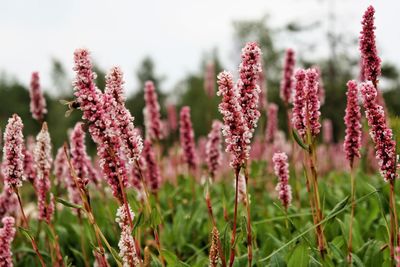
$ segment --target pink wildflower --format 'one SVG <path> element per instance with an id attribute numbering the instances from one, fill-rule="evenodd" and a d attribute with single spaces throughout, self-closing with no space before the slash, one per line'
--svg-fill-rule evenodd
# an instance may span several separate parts
<path id="1" fill-rule="evenodd" d="M 147 114 L 146 119 L 148 120 L 146 123 L 147 129 L 146 127 L 147 134 L 151 140 L 159 140 L 163 138 L 162 133 L 160 117 L 160 107 L 158 102 L 157 93 L 155 89 L 154 83 L 152 81 L 148 81 L 145 83 L 144 96 L 146 104 L 146 110 Z"/>
<path id="2" fill-rule="evenodd" d="M 5 131 L 4 136 L 3 159 L 2 169 L 5 183 L 10 189 L 22 186 L 22 181 L 25 179 L 24 174 L 24 168 L 23 164 L 24 160 L 24 155 L 23 151 L 24 143 L 22 129 L 23 131 L 23 124 L 21 119 L 18 115 L 14 114 L 8 121 Z"/>
<path id="3" fill-rule="evenodd" d="M 151 142 L 149 140 L 145 140 L 144 145 L 143 156 L 146 162 L 146 172 L 147 180 L 149 184 L 149 186 L 152 192 L 157 192 L 160 187 L 161 179 L 160 171 L 156 161 L 156 159 L 152 146 Z"/>
<path id="4" fill-rule="evenodd" d="M 348 89 L 346 94 L 347 96 L 347 102 L 346 113 L 344 118 L 346 127 L 346 131 L 344 145 L 344 149 L 346 154 L 346 158 L 349 160 L 351 168 L 355 157 L 360 158 L 361 156 L 360 152 L 362 135 L 361 116 L 360 106 L 358 104 L 358 90 L 356 81 L 351 80 L 347 84 Z"/>
<path id="5" fill-rule="evenodd" d="M 83 130 L 83 123 L 78 122 L 75 126 L 70 135 L 70 145 L 71 163 L 76 175 L 77 181 L 80 185 L 78 186 L 81 188 L 85 187 L 89 183 L 88 172 L 87 163 L 86 163 L 88 156 L 86 152 L 85 137 L 85 133 Z"/>
<path id="6" fill-rule="evenodd" d="M 378 54 L 375 41 L 375 32 L 374 18 L 375 10 L 373 6 L 369 6 L 365 12 L 363 16 L 362 25 L 362 29 L 361 34 L 359 40 L 359 48 L 361 53 L 362 61 L 362 71 L 366 80 L 371 81 L 374 85 L 376 87 L 378 81 L 378 77 L 381 73 L 381 60 Z"/>
<path id="7" fill-rule="evenodd" d="M 305 107 L 306 96 L 305 91 L 306 78 L 306 74 L 305 70 L 301 69 L 297 71 L 296 71 L 295 75 L 296 81 L 295 90 L 295 94 L 293 104 L 293 111 L 292 122 L 293 126 L 302 137 L 304 137 L 306 133 L 306 126 L 304 123 L 304 115 L 303 111 Z"/>
<path id="8" fill-rule="evenodd" d="M 320 131 L 321 125 L 319 122 L 320 113 L 319 108 L 320 110 L 320 102 L 318 96 L 318 72 L 314 69 L 308 69 L 306 73 L 306 83 L 305 87 L 306 101 L 306 105 L 307 105 L 303 111 L 303 116 L 304 124 L 309 128 L 311 136 L 315 137 Z"/>
<path id="9" fill-rule="evenodd" d="M 64 151 L 64 147 L 60 147 L 57 151 L 57 153 L 54 162 L 54 167 L 53 174 L 55 175 L 56 179 L 58 185 L 61 185 L 62 182 L 66 180 L 66 179 L 69 175 L 69 168 L 67 160 L 67 158 Z"/>
<path id="10" fill-rule="evenodd" d="M 323 135 L 323 139 L 324 143 L 329 144 L 331 144 L 333 141 L 333 128 L 332 121 L 329 119 L 325 119 L 322 121 Z"/>
<path id="11" fill-rule="evenodd" d="M 261 110 L 266 110 L 266 109 L 268 105 L 268 99 L 267 84 L 265 71 L 261 71 L 259 75 L 259 79 L 258 82 L 260 90 L 259 101 L 259 106 Z"/>
<path id="12" fill-rule="evenodd" d="M 288 182 L 289 181 L 288 158 L 286 154 L 284 153 L 275 153 L 272 159 L 274 164 L 274 168 L 275 174 L 278 178 L 279 181 L 276 187 L 276 191 L 278 192 L 281 202 L 285 209 L 287 209 L 291 203 L 292 197 L 291 187 Z"/>
<path id="13" fill-rule="evenodd" d="M 11 244 L 14 239 L 15 233 L 16 233 L 15 224 L 15 219 L 12 217 L 7 216 L 2 218 L 3 227 L 0 230 L 0 266 L 5 267 L 12 267 L 13 265 L 12 257 Z"/>
<path id="14" fill-rule="evenodd" d="M 19 206 L 17 197 L 7 185 L 4 185 L 3 190 L 0 195 L 0 218 L 2 218 L 7 215 L 10 216 L 14 216 L 14 217 L 18 214 Z"/>
<path id="15" fill-rule="evenodd" d="M 172 131 L 176 131 L 178 127 L 177 118 L 176 108 L 175 105 L 171 104 L 170 104 L 168 105 L 167 106 L 167 116 L 169 128 Z"/>
<path id="16" fill-rule="evenodd" d="M 273 143 L 278 129 L 278 107 L 276 104 L 272 103 L 271 102 L 268 106 L 267 123 L 266 131 L 265 136 L 265 141 L 270 144 Z"/>
<path id="17" fill-rule="evenodd" d="M 294 68 L 296 63 L 295 54 L 293 49 L 289 48 L 286 52 L 283 70 L 283 75 L 280 86 L 280 96 L 286 106 L 287 104 L 292 102 L 293 88 L 293 78 Z"/>
<path id="18" fill-rule="evenodd" d="M 385 181 L 391 181 L 397 177 L 396 168 L 397 161 L 396 157 L 396 144 L 393 138 L 392 130 L 388 127 L 383 107 L 378 104 L 377 97 L 377 92 L 372 83 L 361 83 L 361 91 L 364 103 L 364 106 L 366 115 L 370 129 L 370 135 L 375 144 L 376 157 L 380 167 L 381 175 L 384 177 Z"/>
<path id="19" fill-rule="evenodd" d="M 30 86 L 30 109 L 33 118 L 39 121 L 43 120 L 45 115 L 47 112 L 46 105 L 46 101 L 41 90 L 40 86 L 39 77 L 39 73 L 37 72 L 33 72 L 32 74 Z"/>
<path id="20" fill-rule="evenodd" d="M 226 151 L 232 154 L 231 166 L 236 169 L 240 167 L 249 157 L 251 133 L 249 131 L 245 122 L 241 107 L 238 100 L 238 93 L 233 84 L 232 76 L 229 72 L 223 71 L 217 76 L 219 88 L 217 95 L 222 96 L 221 102 L 219 105 L 219 111 L 223 116 L 224 124 L 222 132 L 225 137 L 225 141 L 227 145 Z"/>
<path id="21" fill-rule="evenodd" d="M 53 214 L 52 213 L 51 205 L 47 204 L 47 195 L 50 189 L 50 172 L 52 164 L 51 147 L 51 141 L 46 122 L 43 125 L 41 130 L 37 136 L 36 147 L 35 146 L 34 156 L 35 164 L 37 173 L 36 188 L 38 192 L 38 198 L 39 220 L 44 220 L 48 223 L 50 222 Z"/>
<path id="22" fill-rule="evenodd" d="M 190 109 L 187 105 L 181 109 L 180 116 L 180 142 L 183 152 L 183 157 L 185 161 L 188 165 L 191 170 L 195 170 L 197 166 L 197 157 L 195 151 L 194 131 L 193 131 L 191 119 L 190 114 Z"/>
<path id="23" fill-rule="evenodd" d="M 217 170 L 220 166 L 222 162 L 221 143 L 221 132 L 222 124 L 219 120 L 214 120 L 212 124 L 212 128 L 209 134 L 208 133 L 208 137 L 206 145 L 206 160 L 209 172 L 211 177 L 214 178 Z"/>
<path id="24" fill-rule="evenodd" d="M 259 95 L 260 90 L 258 84 L 259 75 L 262 70 L 261 67 L 261 50 L 256 42 L 248 42 L 242 50 L 242 56 L 241 54 L 242 61 L 239 67 L 239 79 L 237 85 L 239 96 L 238 100 L 243 112 L 245 121 L 250 132 L 252 134 L 254 131 L 261 113 L 258 111 Z"/>

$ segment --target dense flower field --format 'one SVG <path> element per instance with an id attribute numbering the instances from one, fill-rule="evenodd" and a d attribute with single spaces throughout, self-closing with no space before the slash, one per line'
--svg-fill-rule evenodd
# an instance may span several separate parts
<path id="1" fill-rule="evenodd" d="M 106 74 L 106 88 L 98 88 L 90 51 L 78 48 L 74 53 L 74 99 L 61 101 L 67 108 L 66 115 L 79 112 L 81 119 L 69 133 L 69 138 L 62 147 L 53 148 L 46 120 L 46 102 L 41 90 L 39 73 L 33 72 L 30 87 L 32 117 L 43 127 L 35 138 L 23 136 L 24 124 L 18 113 L 9 118 L 3 135 L 2 190 L 0 197 L 0 214 L 2 221 L 0 232 L 0 266 L 275 266 L 400 266 L 400 237 L 398 229 L 396 186 L 398 159 L 389 117 L 379 86 L 381 63 L 375 44 L 374 8 L 370 5 L 363 16 L 359 45 L 361 60 L 360 76 L 347 82 L 347 106 L 343 123 L 347 126 L 343 142 L 333 143 L 333 127 L 330 120 L 321 120 L 320 106 L 326 101 L 319 68 L 315 66 L 304 69 L 296 65 L 296 52 L 290 48 L 286 50 L 279 96 L 286 109 L 280 111 L 276 104 L 267 102 L 264 80 L 267 76 L 261 63 L 261 50 L 257 42 L 249 42 L 243 47 L 237 72 L 223 71 L 216 75 L 214 65 L 208 65 L 205 75 L 205 90 L 210 97 L 219 96 L 221 120 L 213 120 L 208 137 L 195 137 L 190 106 L 181 107 L 179 114 L 175 106 L 168 106 L 168 118 L 162 119 L 156 88 L 152 81 L 146 82 L 144 90 L 144 130 L 133 123 L 134 119 L 125 104 L 123 71 L 115 66 Z M 286 132 L 278 128 L 278 112 L 283 112 L 288 119 Z M 96 144 L 97 154 L 91 158 L 86 147 L 87 137 Z M 266 114 L 266 126 L 258 124 L 261 114 Z"/>

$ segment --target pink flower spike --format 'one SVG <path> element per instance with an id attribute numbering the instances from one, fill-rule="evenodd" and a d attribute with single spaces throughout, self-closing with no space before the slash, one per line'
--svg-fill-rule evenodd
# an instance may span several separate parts
<path id="1" fill-rule="evenodd" d="M 210 175 L 213 179 L 215 178 L 215 174 L 222 162 L 221 143 L 222 140 L 221 135 L 222 124 L 219 120 L 214 120 L 212 124 L 212 128 L 209 134 L 208 133 L 208 138 L 206 144 L 206 160 L 208 168 Z"/>
<path id="2" fill-rule="evenodd" d="M 274 140 L 277 133 L 278 127 L 278 107 L 276 104 L 272 103 L 271 102 L 268 106 L 267 123 L 267 125 L 265 135 L 265 141 L 270 144 L 274 143 Z"/>
<path id="3" fill-rule="evenodd" d="M 24 171 L 24 155 L 23 151 L 24 143 L 22 129 L 23 131 L 23 124 L 21 119 L 18 115 L 14 114 L 8 121 L 5 131 L 4 136 L 3 159 L 2 169 L 5 183 L 10 189 L 22 186 L 22 181 L 25 180 Z"/>
<path id="4" fill-rule="evenodd" d="M 381 73 L 381 60 L 378 54 L 376 46 L 375 28 L 374 22 L 374 18 L 375 10 L 373 6 L 369 6 L 365 12 L 363 16 L 362 25 L 362 29 L 361 34 L 359 38 L 359 48 L 361 53 L 362 71 L 365 79 L 372 82 L 376 88 L 378 78 Z"/>
<path id="5" fill-rule="evenodd" d="M 361 144 L 362 133 L 361 116 L 360 106 L 358 104 L 358 90 L 356 81 L 352 80 L 347 83 L 347 103 L 344 120 L 346 127 L 344 144 L 344 148 L 347 160 L 349 161 L 351 167 L 353 166 L 353 162 L 355 157 L 360 158 L 361 156 L 360 152 Z"/>
<path id="6" fill-rule="evenodd" d="M 333 128 L 332 121 L 329 119 L 325 119 L 322 121 L 323 135 L 323 140 L 325 144 L 331 144 L 333 141 Z"/>
<path id="7" fill-rule="evenodd" d="M 283 70 L 283 75 L 280 86 L 280 96 L 283 102 L 287 105 L 292 102 L 293 90 L 293 78 L 295 63 L 296 65 L 295 53 L 293 49 L 290 48 L 286 50 L 286 51 Z"/>
<path id="8" fill-rule="evenodd" d="M 278 178 L 279 181 L 276 187 L 276 191 L 278 192 L 280 201 L 286 210 L 289 206 L 290 206 L 292 198 L 292 194 L 291 187 L 289 184 L 289 169 L 288 158 L 286 154 L 287 153 L 275 153 L 272 159 L 274 164 L 274 168 L 275 174 Z"/>
<path id="9" fill-rule="evenodd" d="M 70 135 L 70 145 L 71 163 L 74 169 L 78 184 L 79 183 L 79 187 L 83 188 L 89 183 L 87 163 L 88 156 L 86 152 L 85 137 L 85 133 L 83 130 L 83 122 L 78 122 L 75 126 Z"/>
<path id="10" fill-rule="evenodd" d="M 306 124 L 304 124 L 304 113 L 306 97 L 305 89 L 306 79 L 306 71 L 302 69 L 301 69 L 297 71 L 296 70 L 295 77 L 296 81 L 295 88 L 295 94 L 293 103 L 292 120 L 293 128 L 296 129 L 300 136 L 304 137 L 306 133 Z"/>
<path id="11" fill-rule="evenodd" d="M 143 157 L 144 157 L 146 164 L 146 171 L 147 181 L 149 185 L 149 187 L 153 193 L 156 193 L 160 187 L 161 181 L 161 177 L 159 167 L 158 167 L 155 154 L 153 150 L 151 142 L 149 140 L 145 140 L 144 143 Z"/>
<path id="12" fill-rule="evenodd" d="M 54 168 L 53 173 L 56 178 L 57 184 L 60 185 L 65 181 L 69 175 L 69 168 L 67 160 L 67 158 L 64 151 L 64 147 L 62 145 L 57 151 L 57 153 L 54 162 Z"/>
<path id="13" fill-rule="evenodd" d="M 204 79 L 204 88 L 206 93 L 210 98 L 214 96 L 215 92 L 215 70 L 214 63 L 212 62 L 210 62 L 206 64 L 206 67 Z"/>
<path id="14" fill-rule="evenodd" d="M 7 216 L 2 218 L 3 227 L 1 228 L 0 229 L 0 262 L 2 267 L 12 267 L 13 265 L 12 257 L 11 244 L 14 239 L 15 233 L 16 233 L 15 224 L 15 220 L 13 217 Z"/>
<path id="15" fill-rule="evenodd" d="M 306 101 L 306 105 L 307 105 L 303 111 L 303 122 L 309 129 L 312 137 L 315 137 L 320 131 L 321 125 L 319 122 L 320 114 L 320 103 L 318 95 L 318 80 L 319 82 L 318 72 L 314 69 L 308 69 L 306 73 L 306 82 L 305 89 Z"/>
<path id="16" fill-rule="evenodd" d="M 41 90 L 39 79 L 39 73 L 37 72 L 33 72 L 32 74 L 30 86 L 30 110 L 32 114 L 32 117 L 40 122 L 43 121 L 45 114 L 47 114 L 46 103 L 46 101 L 43 94 Z"/>
<path id="17" fill-rule="evenodd" d="M 237 85 L 239 96 L 238 100 L 243 112 L 245 121 L 249 130 L 252 135 L 257 125 L 258 120 L 260 116 L 260 112 L 258 111 L 259 95 L 260 90 L 258 85 L 258 81 L 261 70 L 261 50 L 256 42 L 248 42 L 242 50 L 242 54 L 241 55 L 242 61 L 239 67 L 239 79 Z"/>
<path id="18" fill-rule="evenodd" d="M 190 170 L 196 170 L 197 166 L 197 156 L 195 152 L 195 147 L 194 132 L 192 126 L 191 118 L 190 113 L 190 109 L 187 105 L 181 109 L 180 116 L 180 141 L 181 147 L 183 151 L 183 156 L 184 160 L 188 165 Z"/>
<path id="19" fill-rule="evenodd" d="M 227 145 L 226 152 L 231 153 L 231 166 L 236 169 L 241 167 L 249 157 L 251 134 L 247 127 L 247 123 L 245 121 L 243 112 L 238 100 L 239 96 L 237 91 L 233 84 L 232 74 L 223 70 L 218 76 L 218 83 L 219 89 L 216 95 L 222 96 L 221 102 L 219 105 L 219 111 L 223 116 L 224 124 L 222 132 L 225 137 L 225 141 Z"/>
<path id="20" fill-rule="evenodd" d="M 177 117 L 176 106 L 172 104 L 168 104 L 167 107 L 167 116 L 169 129 L 172 131 L 176 131 L 178 127 Z"/>
<path id="21" fill-rule="evenodd" d="M 366 115 L 370 129 L 370 135 L 375 145 L 376 159 L 377 157 L 381 174 L 385 181 L 391 181 L 397 177 L 396 168 L 397 166 L 396 144 L 393 138 L 392 130 L 388 127 L 383 107 L 378 104 L 377 95 L 377 91 L 371 82 L 365 82 L 361 84 L 361 91 Z"/>
<path id="22" fill-rule="evenodd" d="M 35 146 L 34 156 L 37 173 L 36 187 L 38 192 L 38 198 L 39 220 L 44 220 L 48 223 L 51 221 L 54 210 L 51 209 L 51 204 L 47 203 L 47 196 L 49 192 L 50 188 L 50 171 L 52 166 L 51 143 L 50 137 L 47 126 L 46 122 L 44 122 L 41 130 L 37 136 L 36 147 Z"/>
<path id="23" fill-rule="evenodd" d="M 144 96 L 146 105 L 146 118 L 148 121 L 144 124 L 147 126 L 146 131 L 146 135 L 152 140 L 159 140 L 163 138 L 161 126 L 160 115 L 160 107 L 158 101 L 157 93 L 153 82 L 148 80 L 145 84 L 144 92 Z"/>

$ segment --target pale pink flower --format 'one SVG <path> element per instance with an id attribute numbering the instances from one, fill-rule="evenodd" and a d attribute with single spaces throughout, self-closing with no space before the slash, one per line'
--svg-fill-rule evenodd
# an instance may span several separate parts
<path id="1" fill-rule="evenodd" d="M 89 181 L 87 164 L 88 156 L 86 152 L 85 137 L 85 133 L 83 129 L 83 122 L 78 122 L 73 129 L 70 135 L 70 144 L 71 164 L 74 169 L 77 181 L 80 185 L 78 187 L 83 188 L 87 185 Z"/>
<path id="2" fill-rule="evenodd" d="M 147 180 L 150 190 L 154 193 L 156 193 L 160 187 L 161 181 L 161 176 L 158 164 L 157 163 L 155 154 L 153 150 L 151 142 L 149 140 L 145 140 L 144 142 L 143 157 L 146 163 L 146 172 Z"/>
<path id="3" fill-rule="evenodd" d="M 146 127 L 146 135 L 152 140 L 159 140 L 163 138 L 162 133 L 160 115 L 160 107 L 158 101 L 157 93 L 153 82 L 148 80 L 145 84 L 144 92 L 144 96 L 146 105 L 146 118 L 147 122 L 145 123 Z"/>
<path id="4" fill-rule="evenodd" d="M 181 147 L 183 151 L 183 159 L 188 165 L 191 170 L 195 170 L 197 167 L 197 156 L 195 152 L 195 146 L 194 133 L 191 120 L 190 113 L 190 107 L 186 106 L 181 109 L 180 116 L 180 141 Z"/>
<path id="5" fill-rule="evenodd" d="M 314 69 L 308 69 L 306 73 L 306 83 L 305 87 L 306 101 L 306 106 L 303 110 L 303 117 L 304 123 L 309 129 L 312 137 L 314 137 L 320 132 L 321 124 L 319 123 L 320 111 L 320 103 L 318 95 L 318 80 L 319 82 L 318 72 Z"/>
<path id="6" fill-rule="evenodd" d="M 172 131 L 176 131 L 178 127 L 177 114 L 176 110 L 176 106 L 172 104 L 168 104 L 167 107 L 167 116 L 169 128 Z"/>
<path id="7" fill-rule="evenodd" d="M 280 86 L 280 97 L 285 104 L 287 105 L 292 102 L 293 90 L 293 76 L 295 64 L 296 64 L 295 53 L 293 49 L 290 48 L 286 50 L 286 51 L 283 69 L 283 75 Z"/>
<path id="8" fill-rule="evenodd" d="M 329 144 L 331 144 L 333 141 L 333 128 L 332 121 L 329 119 L 325 119 L 322 121 L 322 125 L 323 139 L 324 143 Z"/>
<path id="9" fill-rule="evenodd" d="M 3 159 L 2 168 L 5 184 L 11 189 L 14 187 L 22 187 L 22 181 L 25 179 L 24 174 L 24 155 L 23 151 L 24 143 L 22 129 L 23 131 L 23 124 L 21 119 L 18 115 L 14 114 L 8 121 L 5 131 L 4 136 Z"/>
<path id="10" fill-rule="evenodd" d="M 64 147 L 62 145 L 57 151 L 56 156 L 54 162 L 54 168 L 53 173 L 56 179 L 58 185 L 60 185 L 66 180 L 69 175 L 69 168 L 67 160 L 67 158 L 64 151 Z"/>
<path id="11" fill-rule="evenodd" d="M 296 81 L 295 88 L 295 94 L 293 103 L 292 118 L 292 124 L 294 129 L 296 129 L 300 136 L 304 137 L 306 133 L 306 126 L 304 123 L 304 113 L 303 111 L 306 105 L 306 96 L 305 92 L 306 76 L 306 71 L 302 69 L 296 71 L 295 76 Z"/>
<path id="12" fill-rule="evenodd" d="M 12 267 L 13 265 L 11 244 L 14 239 L 15 233 L 16 233 L 15 224 L 15 219 L 12 217 L 7 216 L 2 218 L 3 227 L 1 228 L 0 229 L 0 266 L 3 267 Z"/>
<path id="13" fill-rule="evenodd" d="M 3 188 L 3 190 L 0 195 L 0 218 L 2 218 L 7 215 L 9 216 L 13 216 L 15 217 L 18 213 L 19 206 L 17 197 L 11 189 L 5 184 Z"/>
<path id="14" fill-rule="evenodd" d="M 30 85 L 30 109 L 33 118 L 39 121 L 42 121 L 47 113 L 46 105 L 46 101 L 41 90 L 39 79 L 39 73 L 37 72 L 33 72 L 32 75 Z"/>
<path id="15" fill-rule="evenodd" d="M 274 164 L 274 168 L 275 174 L 278 178 L 279 181 L 276 187 L 276 191 L 278 192 L 279 198 L 281 202 L 285 209 L 286 209 L 290 206 L 292 198 L 292 194 L 291 187 L 288 181 L 289 181 L 289 169 L 288 158 L 286 154 L 284 153 L 275 153 L 272 159 Z"/>
<path id="16" fill-rule="evenodd" d="M 267 123 L 265 135 L 265 141 L 270 144 L 274 143 L 275 138 L 278 128 L 278 107 L 275 103 L 271 103 L 268 105 L 267 116 Z"/>
<path id="17" fill-rule="evenodd" d="M 206 144 L 206 160 L 208 168 L 209 173 L 212 178 L 215 178 L 215 174 L 222 162 L 222 153 L 221 149 L 222 145 L 221 146 L 222 141 L 221 134 L 222 124 L 219 120 L 214 120 L 212 124 L 212 128 L 209 134 L 208 133 L 208 138 Z"/>

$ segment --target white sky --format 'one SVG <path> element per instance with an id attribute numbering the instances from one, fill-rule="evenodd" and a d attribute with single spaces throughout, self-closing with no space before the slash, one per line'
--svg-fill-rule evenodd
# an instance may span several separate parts
<path id="1" fill-rule="evenodd" d="M 217 46 L 224 64 L 231 69 L 235 69 L 232 58 L 233 41 L 232 32 L 232 20 L 257 19 L 266 13 L 270 14 L 270 21 L 273 26 L 282 26 L 286 21 L 297 20 L 307 23 L 319 18 L 327 18 L 329 7 L 335 7 L 338 17 L 336 29 L 357 37 L 361 27 L 360 22 L 363 12 L 370 3 L 376 8 L 376 20 L 379 51 L 384 61 L 388 60 L 400 66 L 400 33 L 399 20 L 400 0 L 378 0 L 374 1 L 356 0 L 248 0 L 244 1 L 230 0 L 146 0 L 142 1 L 130 0 L 69 0 L 65 1 L 47 0 L 0 0 L 0 70 L 12 75 L 28 85 L 32 70 L 40 70 L 44 87 L 54 91 L 50 79 L 50 65 L 52 57 L 62 60 L 72 78 L 72 55 L 75 48 L 84 47 L 90 49 L 95 60 L 102 68 L 108 69 L 115 64 L 121 66 L 126 73 L 127 89 L 136 88 L 134 73 L 143 56 L 149 55 L 155 60 L 157 72 L 167 77 L 164 88 L 169 89 L 189 72 L 198 70 L 202 55 Z M 322 40 L 324 31 L 313 35 L 310 41 L 320 45 L 319 52 L 324 53 L 326 47 L 317 40 Z M 280 45 L 296 45 L 289 35 Z"/>

